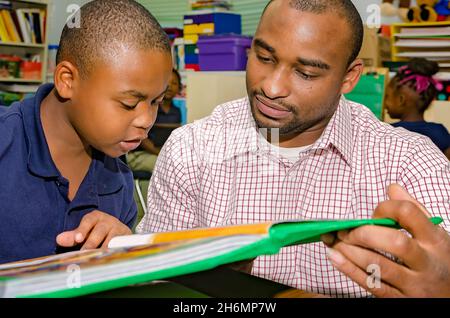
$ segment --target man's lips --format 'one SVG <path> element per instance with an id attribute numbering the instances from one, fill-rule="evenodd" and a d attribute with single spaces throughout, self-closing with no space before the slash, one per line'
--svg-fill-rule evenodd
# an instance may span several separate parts
<path id="1" fill-rule="evenodd" d="M 260 97 L 255 96 L 255 100 L 256 106 L 261 113 L 268 117 L 276 119 L 281 119 L 287 117 L 292 113 L 288 110 L 277 104 L 272 103 L 268 101 L 264 100 Z"/>

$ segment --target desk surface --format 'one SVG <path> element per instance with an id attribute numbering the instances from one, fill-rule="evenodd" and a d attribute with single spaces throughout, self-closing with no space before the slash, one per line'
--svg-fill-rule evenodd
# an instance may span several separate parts
<path id="1" fill-rule="evenodd" d="M 225 266 L 211 270 L 172 278 L 165 281 L 161 281 L 126 287 L 94 294 L 87 297 L 104 298 L 207 298 L 211 297 L 218 298 L 270 298 L 274 297 L 297 298 L 312 298 L 320 296 L 296 290 L 288 286 L 254 276 L 233 270 Z"/>

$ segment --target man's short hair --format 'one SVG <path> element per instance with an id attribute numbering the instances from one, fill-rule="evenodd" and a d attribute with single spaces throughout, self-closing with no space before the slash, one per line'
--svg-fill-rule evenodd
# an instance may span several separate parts
<path id="1" fill-rule="evenodd" d="M 74 14 L 79 16 L 80 25 L 66 23 L 63 30 L 56 59 L 56 63 L 66 60 L 74 64 L 83 76 L 89 74 L 95 63 L 115 54 L 118 50 L 125 45 L 130 48 L 141 49 L 152 49 L 170 52 L 170 43 L 167 35 L 157 21 L 147 9 L 133 0 L 95 0 L 84 5 Z"/>
<path id="2" fill-rule="evenodd" d="M 344 18 L 350 27 L 351 32 L 352 50 L 348 62 L 349 66 L 357 57 L 361 49 L 363 41 L 364 31 L 363 23 L 359 13 L 351 0 L 289 0 L 290 7 L 303 12 L 308 12 L 316 14 L 322 14 L 328 12 L 332 12 Z M 263 16 L 267 9 L 274 0 L 270 0 L 263 12 Z"/>

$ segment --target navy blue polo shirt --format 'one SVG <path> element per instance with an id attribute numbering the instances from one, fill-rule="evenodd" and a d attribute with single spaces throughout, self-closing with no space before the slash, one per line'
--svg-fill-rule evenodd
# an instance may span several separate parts
<path id="1" fill-rule="evenodd" d="M 14 104 L 9 107 L 0 107 L 0 263 L 8 262 L 54 254 L 58 251 L 56 240 L 57 234 L 77 228 L 83 216 L 94 210 L 98 210 L 112 215 L 131 228 L 135 222 L 137 210 L 133 197 L 133 179 L 130 170 L 121 160 L 109 157 L 99 151 L 93 150 L 93 159 L 86 176 L 72 202 L 68 198 L 69 183 L 59 172 L 52 159 L 43 130 L 40 117 L 40 103 L 53 90 L 53 84 L 42 85 L 34 97 Z"/>
<path id="2" fill-rule="evenodd" d="M 178 107 L 177 107 L 172 104 L 167 114 L 161 107 L 159 107 L 157 116 L 155 124 L 181 124 L 181 112 Z M 161 148 L 170 136 L 172 132 L 176 128 L 166 128 L 153 126 L 149 132 L 148 136 L 153 142 L 155 146 Z"/>
<path id="3" fill-rule="evenodd" d="M 450 146 L 450 135 L 446 128 L 441 124 L 429 122 L 422 121 L 416 122 L 409 122 L 401 121 L 392 125 L 395 127 L 402 127 L 406 129 L 429 137 L 438 147 L 441 151 L 445 152 Z"/>

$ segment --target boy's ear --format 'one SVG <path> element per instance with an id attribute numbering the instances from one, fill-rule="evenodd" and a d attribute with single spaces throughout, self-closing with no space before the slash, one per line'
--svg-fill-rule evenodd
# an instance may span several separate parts
<path id="1" fill-rule="evenodd" d="M 344 78 L 341 89 L 341 94 L 346 94 L 351 92 L 354 88 L 358 82 L 363 72 L 364 65 L 362 59 L 357 59 L 351 63 L 347 70 L 347 72 Z"/>
<path id="2" fill-rule="evenodd" d="M 73 94 L 74 82 L 78 80 L 78 71 L 76 67 L 71 63 L 67 61 L 63 61 L 58 64 L 55 70 L 54 77 L 54 84 L 59 96 L 64 99 L 71 99 Z"/>

